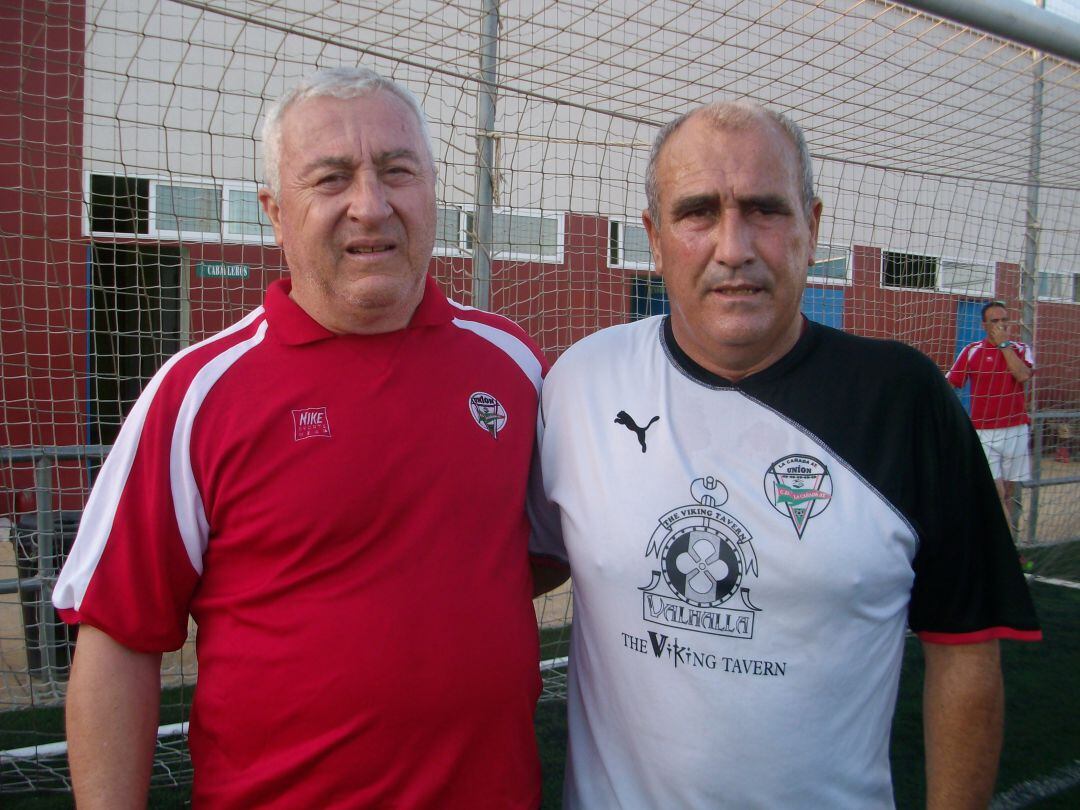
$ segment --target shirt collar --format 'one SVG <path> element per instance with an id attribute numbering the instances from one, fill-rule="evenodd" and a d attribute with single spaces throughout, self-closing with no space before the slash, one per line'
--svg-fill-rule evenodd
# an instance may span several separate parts
<path id="1" fill-rule="evenodd" d="M 279 341 L 287 345 L 302 345 L 341 336 L 320 325 L 289 296 L 291 289 L 291 279 L 285 278 L 271 283 L 267 290 L 264 305 L 270 330 Z M 426 275 L 423 297 L 406 328 L 410 329 L 442 325 L 450 322 L 455 314 L 453 308 L 432 276 Z"/>
<path id="2" fill-rule="evenodd" d="M 733 382 L 706 369 L 693 360 L 678 344 L 675 338 L 669 314 L 662 320 L 661 339 L 671 361 L 689 377 L 709 387 L 718 388 L 744 388 L 756 382 L 769 382 L 783 376 L 800 363 L 812 349 L 817 340 L 820 326 L 803 315 L 800 335 L 795 345 L 783 356 L 769 366 L 741 379 L 737 382 Z"/>

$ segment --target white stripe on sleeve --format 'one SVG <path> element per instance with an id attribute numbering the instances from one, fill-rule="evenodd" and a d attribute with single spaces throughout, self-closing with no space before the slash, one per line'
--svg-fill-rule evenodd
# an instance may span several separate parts
<path id="1" fill-rule="evenodd" d="M 455 318 L 452 322 L 455 326 L 470 331 L 491 343 L 507 354 L 521 369 L 532 383 L 539 397 L 542 378 L 542 366 L 528 346 L 517 337 L 501 329 L 476 321 Z"/>
<path id="2" fill-rule="evenodd" d="M 260 306 L 232 326 L 209 338 L 180 351 L 164 363 L 145 388 L 126 417 L 119 435 L 100 471 L 82 514 L 76 540 L 54 588 L 53 603 L 56 608 L 78 610 L 110 536 L 120 500 L 126 486 L 142 436 L 148 411 L 163 380 L 174 366 L 188 354 L 208 344 L 242 330 L 264 314 Z M 195 569 L 201 571 L 201 560 Z"/>

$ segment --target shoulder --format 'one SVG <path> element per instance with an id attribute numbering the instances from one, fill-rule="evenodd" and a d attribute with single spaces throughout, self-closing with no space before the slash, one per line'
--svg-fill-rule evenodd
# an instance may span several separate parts
<path id="1" fill-rule="evenodd" d="M 545 356 L 539 347 L 517 323 L 507 317 L 461 304 L 446 298 L 454 314 L 450 322 L 453 328 L 478 338 L 482 345 L 506 355 L 525 373 L 537 388 L 548 366 Z"/>
<path id="2" fill-rule="evenodd" d="M 525 331 L 513 320 L 505 316 L 488 311 L 468 306 L 447 298 L 447 302 L 452 310 L 452 320 L 456 326 L 463 326 L 476 325 L 490 329 L 500 331 L 534 348 L 535 344 Z"/>
<path id="3" fill-rule="evenodd" d="M 935 379 L 941 377 L 941 372 L 933 361 L 918 349 L 896 340 L 874 338 L 850 334 L 824 325 L 813 324 L 818 340 L 818 360 L 842 366 L 865 375 L 884 379 L 905 378 L 912 376 L 931 376 Z"/>
<path id="4" fill-rule="evenodd" d="M 182 350 L 168 359 L 150 381 L 142 395 L 153 397 L 160 389 L 176 397 L 194 385 L 208 387 L 251 350 L 263 344 L 267 328 L 266 311 L 260 306 L 231 326 Z"/>
<path id="5" fill-rule="evenodd" d="M 968 344 L 961 350 L 961 354 L 974 352 L 986 347 L 985 341 L 979 340 Z"/>
<path id="6" fill-rule="evenodd" d="M 642 351 L 661 350 L 660 336 L 664 316 L 654 316 L 646 319 L 604 328 L 576 342 L 563 353 L 553 366 L 552 374 L 569 374 L 602 365 L 607 365 L 616 359 L 628 360 Z"/>

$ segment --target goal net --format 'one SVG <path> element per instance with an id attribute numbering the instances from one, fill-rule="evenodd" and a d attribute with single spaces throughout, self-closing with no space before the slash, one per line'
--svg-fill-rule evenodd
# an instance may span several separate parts
<path id="1" fill-rule="evenodd" d="M 1034 480 L 1021 488 L 1016 537 L 1040 577 L 1080 579 L 1080 79 L 1076 64 L 893 4 L 858 0 L 744 0 L 720 4 L 667 0 L 573 3 L 556 0 L 343 2 L 312 0 L 72 0 L 48 3 L 16 0 L 0 7 L 4 46 L 0 51 L 0 408 L 0 740 L 0 791 L 65 787 L 66 770 L 35 747 L 63 741 L 59 717 L 70 659 L 68 630 L 57 623 L 46 600 L 99 464 L 139 390 L 168 355 L 237 321 L 287 269 L 256 200 L 261 168 L 258 130 L 269 103 L 315 67 L 364 64 L 411 87 L 428 113 L 439 171 L 437 244 L 431 271 L 454 300 L 484 306 L 519 321 L 554 361 L 570 344 L 599 328 L 667 310 L 666 296 L 652 266 L 641 218 L 648 147 L 660 126 L 701 102 L 749 96 L 787 114 L 805 129 L 825 217 L 803 307 L 809 317 L 857 334 L 898 339 L 919 348 L 945 371 L 963 346 L 982 337 L 980 307 L 992 298 L 1007 302 L 1017 338 L 1032 344 L 1038 371 L 1029 385 Z M 572 598 L 569 588 L 535 603 L 543 641 L 545 697 L 561 697 Z M 197 668 L 189 645 L 163 668 L 168 723 L 182 723 Z M 491 231 L 478 233 L 478 153 L 491 148 Z M 165 736 L 153 779 L 162 784 L 187 780 L 182 748 Z M 478 281 L 479 254 L 490 259 L 490 282 Z M 493 122 L 480 115 L 486 93 L 494 104 Z"/>

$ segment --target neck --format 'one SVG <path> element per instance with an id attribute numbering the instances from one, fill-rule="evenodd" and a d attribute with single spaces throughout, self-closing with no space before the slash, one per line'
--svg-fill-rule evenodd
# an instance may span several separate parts
<path id="1" fill-rule="evenodd" d="M 709 346 L 698 339 L 692 330 L 687 330 L 682 322 L 672 313 L 671 320 L 673 336 L 681 349 L 696 363 L 708 371 L 731 382 L 736 382 L 767 369 L 790 352 L 806 327 L 806 322 L 801 313 L 777 340 L 766 346 L 730 344 Z"/>

